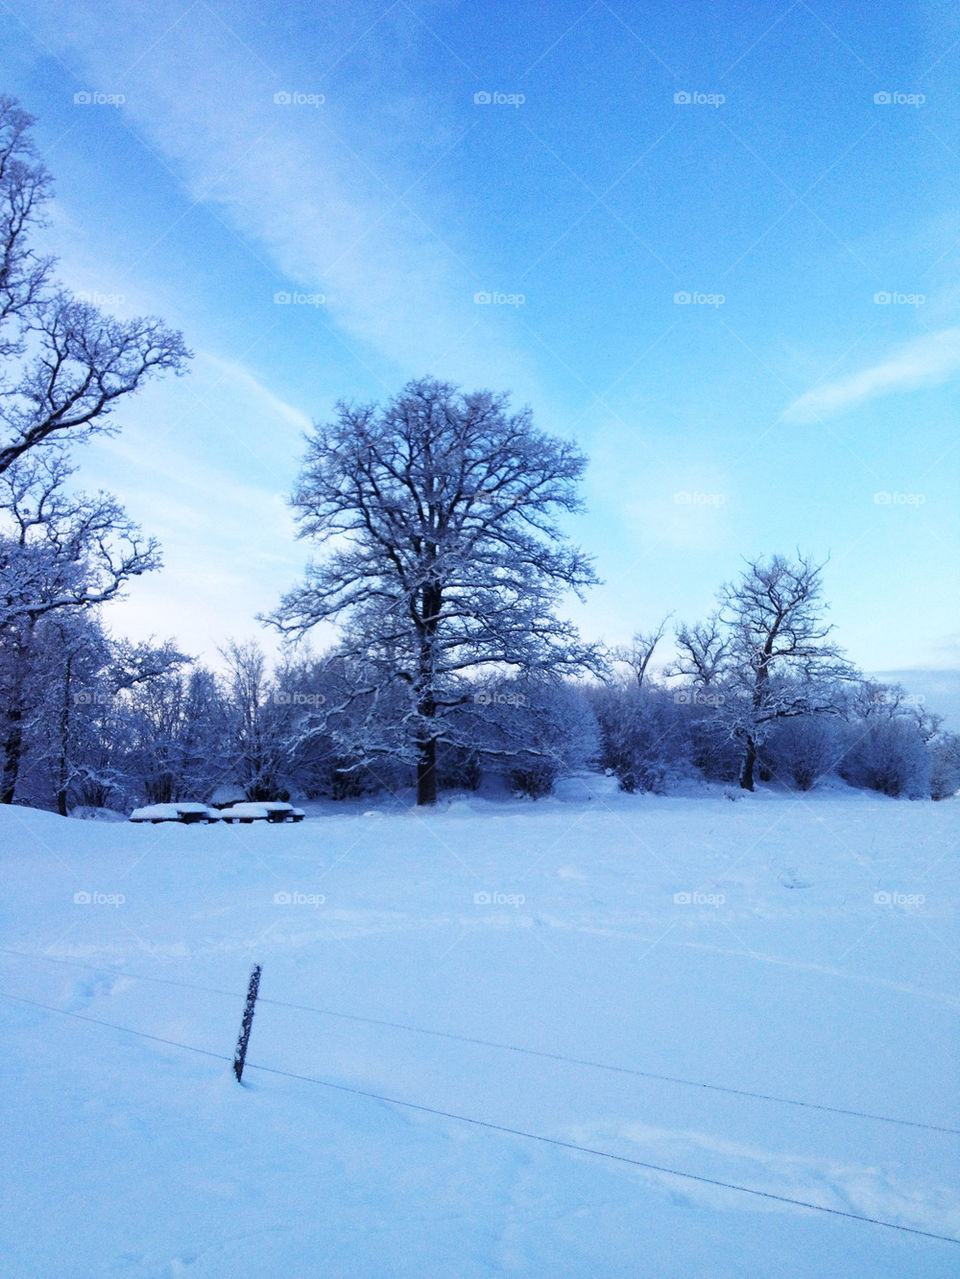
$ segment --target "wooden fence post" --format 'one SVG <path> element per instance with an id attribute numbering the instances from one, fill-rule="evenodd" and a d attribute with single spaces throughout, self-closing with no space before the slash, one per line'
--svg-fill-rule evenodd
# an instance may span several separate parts
<path id="1" fill-rule="evenodd" d="M 261 971 L 261 967 L 258 963 L 253 969 L 251 973 L 245 1007 L 233 1063 L 233 1068 L 238 1082 L 242 1082 L 242 1074 L 253 1020 L 255 1005 L 258 993 Z"/>

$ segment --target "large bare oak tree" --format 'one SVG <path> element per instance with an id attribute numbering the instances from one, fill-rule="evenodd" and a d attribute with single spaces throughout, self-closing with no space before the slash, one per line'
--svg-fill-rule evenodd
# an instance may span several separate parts
<path id="1" fill-rule="evenodd" d="M 508 670 L 551 678 L 591 666 L 597 655 L 555 611 L 566 591 L 581 592 L 596 581 L 590 560 L 567 540 L 555 517 L 580 508 L 577 487 L 587 460 L 574 445 L 534 430 L 529 409 L 511 413 L 506 396 L 480 391 L 465 394 L 449 384 L 426 378 L 411 383 L 385 406 L 339 404 L 336 421 L 313 432 L 294 501 L 302 536 L 326 545 L 327 557 L 310 565 L 303 584 L 286 596 L 271 620 L 286 633 L 300 636 L 321 621 L 336 619 L 344 626 L 340 654 L 358 656 L 371 676 L 366 692 L 393 691 L 385 700 L 399 706 L 398 749 L 416 765 L 418 804 L 435 803 L 437 749 L 450 713 L 474 698 L 478 674 Z"/>

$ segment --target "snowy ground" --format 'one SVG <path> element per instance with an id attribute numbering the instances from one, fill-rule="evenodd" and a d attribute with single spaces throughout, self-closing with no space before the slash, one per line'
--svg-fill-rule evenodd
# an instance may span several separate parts
<path id="1" fill-rule="evenodd" d="M 329 809 L 296 826 L 147 826 L 71 821 L 26 810 L 0 809 L 3 876 L 0 990 L 35 1003 L 1 1000 L 0 1111 L 4 1140 L 0 1268 L 6 1278 L 277 1279 L 384 1276 L 801 1277 L 956 1276 L 960 1246 L 553 1146 L 254 1068 L 271 1067 L 960 1240 L 960 1135 L 766 1101 L 330 1015 L 330 1011 L 960 1130 L 960 960 L 957 933 L 959 803 L 900 803 L 837 789 L 809 796 L 587 797 L 568 785 L 565 798 L 534 805 L 461 800 L 430 814 Z M 264 966 L 244 1088 L 237 1087 L 226 1061 L 97 1024 L 88 1017 L 230 1057 L 250 966 Z"/>

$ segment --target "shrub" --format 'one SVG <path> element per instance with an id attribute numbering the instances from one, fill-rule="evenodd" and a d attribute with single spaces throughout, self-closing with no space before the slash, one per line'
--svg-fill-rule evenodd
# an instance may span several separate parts
<path id="1" fill-rule="evenodd" d="M 777 724 L 763 748 L 763 756 L 770 766 L 774 776 L 790 782 L 800 791 L 809 791 L 819 778 L 835 769 L 842 752 L 839 728 L 834 719 L 820 715 L 784 719 Z"/>
<path id="2" fill-rule="evenodd" d="M 952 797 L 960 790 L 960 735 L 949 733 L 941 733 L 928 744 L 930 759 L 930 794 L 932 799 L 940 800 Z"/>
<path id="3" fill-rule="evenodd" d="M 677 703 L 672 693 L 657 685 L 647 684 L 639 688 L 635 686 L 607 686 L 594 690 L 592 697 L 601 733 L 601 766 L 612 772 L 618 779 L 621 789 L 629 793 L 644 791 L 662 793 L 670 779 L 686 771 L 685 762 L 689 755 L 690 723 L 687 708 Z"/>
<path id="4" fill-rule="evenodd" d="M 848 743 L 839 768 L 841 774 L 850 784 L 878 791 L 892 797 L 920 798 L 929 794 L 930 780 L 930 759 L 920 730 L 915 720 L 900 716 L 855 721 L 848 727 Z"/>

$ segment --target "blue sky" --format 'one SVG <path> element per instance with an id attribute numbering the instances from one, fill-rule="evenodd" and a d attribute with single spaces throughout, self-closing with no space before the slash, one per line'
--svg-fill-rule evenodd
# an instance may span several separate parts
<path id="1" fill-rule="evenodd" d="M 210 656 L 225 637 L 257 634 L 253 618 L 295 580 L 305 557 L 285 504 L 310 420 L 328 418 L 337 399 L 380 399 L 427 371 L 470 387 L 505 389 L 532 405 L 539 427 L 578 439 L 592 460 L 584 493 L 589 508 L 569 529 L 595 556 L 604 585 L 571 611 L 587 635 L 618 643 L 668 614 L 700 618 L 745 557 L 799 548 L 830 561 L 825 581 L 839 640 L 867 670 L 960 667 L 957 388 L 960 371 L 960 98 L 960 12 L 945 4 L 588 3 L 536 5 L 425 3 L 271 6 L 203 1 L 11 3 L 0 8 L 3 86 L 39 118 L 37 139 L 58 186 L 48 239 L 67 282 L 121 314 L 158 313 L 183 330 L 197 357 L 189 377 L 157 384 L 122 411 L 123 434 L 83 451 L 83 483 L 108 486 L 165 546 L 166 570 L 138 583 L 110 616 L 118 632 L 177 636 L 187 650 Z M 123 96 L 122 105 L 74 100 L 77 94 Z"/>

